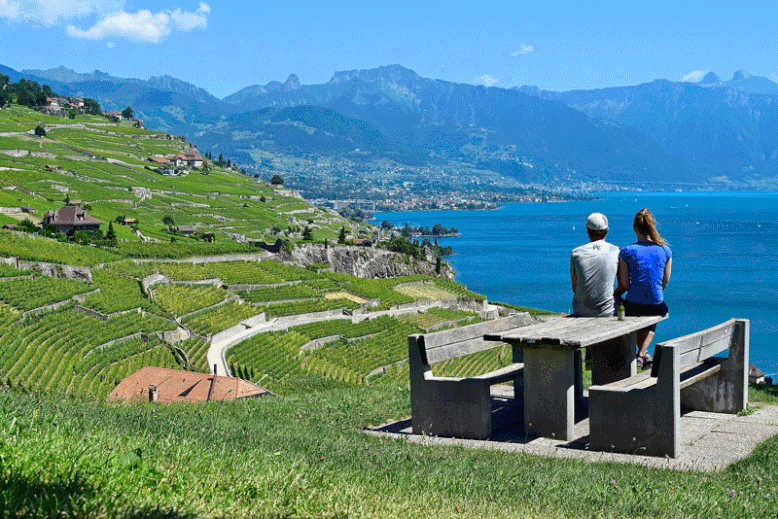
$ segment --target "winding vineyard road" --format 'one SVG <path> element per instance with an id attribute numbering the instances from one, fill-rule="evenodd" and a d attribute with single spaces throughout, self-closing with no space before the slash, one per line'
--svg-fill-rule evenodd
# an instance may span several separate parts
<path id="1" fill-rule="evenodd" d="M 226 360 L 226 352 L 232 347 L 260 333 L 285 330 L 290 327 L 314 322 L 336 320 L 350 320 L 355 323 L 364 320 L 369 317 L 363 315 L 357 316 L 340 315 L 332 316 L 323 316 L 319 314 L 301 314 L 292 316 L 276 318 L 266 322 L 250 327 L 244 324 L 245 329 L 211 343 L 207 355 L 208 364 L 211 372 L 216 375 L 231 376 Z M 372 312 L 368 315 L 371 320 L 380 316 L 396 316 L 427 311 L 431 308 L 440 306 L 439 303 L 431 303 L 412 308 Z"/>

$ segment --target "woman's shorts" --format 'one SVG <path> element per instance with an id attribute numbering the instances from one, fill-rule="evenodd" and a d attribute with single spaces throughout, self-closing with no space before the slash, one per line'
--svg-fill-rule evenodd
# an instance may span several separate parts
<path id="1" fill-rule="evenodd" d="M 644 304 L 634 303 L 624 300 L 623 302 L 625 309 L 625 316 L 665 316 L 668 312 L 668 307 L 664 301 L 658 304 Z M 656 330 L 656 323 L 650 327 L 651 332 Z"/>

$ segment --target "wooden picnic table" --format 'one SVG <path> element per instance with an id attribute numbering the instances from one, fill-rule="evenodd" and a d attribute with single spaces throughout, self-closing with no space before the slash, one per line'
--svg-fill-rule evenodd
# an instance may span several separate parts
<path id="1" fill-rule="evenodd" d="M 582 398 L 582 359 L 580 348 L 588 348 L 592 356 L 592 383 L 596 385 L 606 384 L 635 375 L 637 371 L 636 360 L 636 332 L 664 320 L 668 316 L 651 316 L 647 317 L 627 317 L 621 321 L 614 317 L 585 318 L 567 317 L 554 318 L 537 324 L 485 335 L 485 340 L 501 341 L 523 349 L 524 359 L 524 418 L 525 432 L 545 437 L 572 440 L 576 405 Z"/>

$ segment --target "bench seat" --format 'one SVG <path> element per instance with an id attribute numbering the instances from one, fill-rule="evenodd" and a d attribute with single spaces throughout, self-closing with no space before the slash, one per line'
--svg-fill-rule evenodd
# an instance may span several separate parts
<path id="1" fill-rule="evenodd" d="M 529 314 L 518 314 L 509 317 L 428 334 L 416 334 L 409 336 L 409 360 L 412 412 L 412 428 L 414 433 L 477 439 L 487 439 L 492 433 L 491 385 L 514 382 L 514 394 L 522 392 L 523 363 L 520 349 L 514 349 L 513 363 L 490 372 L 470 377 L 442 377 L 434 376 L 431 369 L 432 364 L 466 356 L 506 344 L 498 341 L 484 341 L 484 335 L 528 325 L 535 322 Z"/>
<path id="2" fill-rule="evenodd" d="M 746 408 L 747 400 L 749 333 L 749 320 L 733 319 L 717 326 L 676 339 L 657 344 L 652 370 L 608 384 L 591 386 L 589 392 L 590 446 L 592 450 L 610 451 L 659 456 L 677 457 L 680 453 L 680 419 L 681 407 L 712 412 L 736 413 Z M 713 356 L 728 350 L 728 358 Z"/>

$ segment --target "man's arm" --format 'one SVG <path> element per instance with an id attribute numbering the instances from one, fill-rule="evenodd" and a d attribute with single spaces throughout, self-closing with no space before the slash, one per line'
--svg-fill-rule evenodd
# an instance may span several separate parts
<path id="1" fill-rule="evenodd" d="M 575 267 L 572 255 L 571 254 L 570 263 L 570 270 L 571 282 L 572 290 L 574 294 L 577 293 L 577 277 L 575 271 Z"/>

